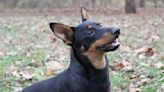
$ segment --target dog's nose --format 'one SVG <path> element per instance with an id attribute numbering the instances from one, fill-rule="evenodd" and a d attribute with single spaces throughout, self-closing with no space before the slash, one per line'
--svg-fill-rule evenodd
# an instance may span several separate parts
<path id="1" fill-rule="evenodd" d="M 120 29 L 116 28 L 115 27 L 112 31 L 113 34 L 118 35 L 120 34 Z"/>

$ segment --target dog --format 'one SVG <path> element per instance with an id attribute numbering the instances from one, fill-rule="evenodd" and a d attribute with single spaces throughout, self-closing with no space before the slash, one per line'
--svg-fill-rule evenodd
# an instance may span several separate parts
<path id="1" fill-rule="evenodd" d="M 64 24 L 58 23 L 51 23 L 49 24 L 50 28 L 56 37 L 62 40 L 67 45 L 71 47 L 71 57 L 70 64 L 67 70 L 66 70 L 52 78 L 34 84 L 24 89 L 22 92 L 111 92 L 109 77 L 108 64 L 108 60 L 106 54 L 106 52 L 115 51 L 120 45 L 117 39 L 118 38 L 120 33 L 120 29 L 112 27 L 104 27 L 99 23 L 97 23 L 90 19 L 89 14 L 87 9 L 81 6 L 82 23 L 80 24 L 76 27 L 72 27 Z"/>

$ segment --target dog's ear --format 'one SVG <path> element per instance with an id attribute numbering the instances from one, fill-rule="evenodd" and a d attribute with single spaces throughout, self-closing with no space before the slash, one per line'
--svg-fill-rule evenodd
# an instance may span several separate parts
<path id="1" fill-rule="evenodd" d="M 81 10 L 82 22 L 87 21 L 85 20 L 89 19 L 89 14 L 86 8 L 85 7 L 81 7 Z"/>
<path id="2" fill-rule="evenodd" d="M 59 38 L 63 40 L 64 43 L 68 45 L 72 45 L 73 38 L 74 36 L 74 32 L 75 28 L 73 27 L 68 26 L 63 24 L 57 23 L 51 23 L 49 24 L 51 29 L 55 35 Z"/>

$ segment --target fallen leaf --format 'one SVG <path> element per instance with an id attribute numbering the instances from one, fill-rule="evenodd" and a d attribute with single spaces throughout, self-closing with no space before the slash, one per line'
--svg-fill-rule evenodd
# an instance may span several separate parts
<path id="1" fill-rule="evenodd" d="M 123 69 L 124 71 L 129 72 L 134 72 L 134 70 L 132 66 L 125 66 Z"/>
<path id="2" fill-rule="evenodd" d="M 12 64 L 6 72 L 6 74 L 9 74 L 16 77 L 20 78 L 20 77 L 26 80 L 28 80 L 32 79 L 35 75 L 32 70 L 27 69 L 25 68 L 26 69 L 18 68 L 17 67 L 13 65 Z"/>
<path id="3" fill-rule="evenodd" d="M 128 79 L 133 80 L 138 80 L 139 78 L 139 76 L 133 75 Z"/>
<path id="4" fill-rule="evenodd" d="M 119 70 L 125 67 L 126 66 L 122 63 L 119 63 L 115 65 L 115 69 L 118 70 Z"/>
<path id="5" fill-rule="evenodd" d="M 145 56 L 153 56 L 155 52 L 153 48 L 149 47 L 149 48 L 146 49 L 148 50 L 145 50 Z"/>
<path id="6" fill-rule="evenodd" d="M 35 75 L 34 73 L 27 71 L 21 71 L 20 74 L 24 79 L 28 80 L 32 79 Z"/>
<path id="7" fill-rule="evenodd" d="M 135 92 L 141 92 L 141 89 L 140 88 L 136 88 Z"/>
<path id="8" fill-rule="evenodd" d="M 50 42 L 56 42 L 56 38 L 52 38 L 52 41 Z"/>
<path id="9" fill-rule="evenodd" d="M 38 61 L 40 62 L 36 62 L 33 58 L 31 61 L 32 62 L 28 64 L 29 66 L 36 67 L 43 66 L 44 64 L 44 62 Z"/>
<path id="10" fill-rule="evenodd" d="M 114 70 L 119 70 L 123 69 L 121 70 L 129 71 L 133 70 L 133 69 L 130 63 L 128 62 L 130 61 L 124 60 L 123 61 L 119 61 L 118 63 L 118 61 L 114 61 L 112 66 L 111 64 L 110 67 Z"/>
<path id="11" fill-rule="evenodd" d="M 141 89 L 140 88 L 136 88 L 136 86 L 134 84 L 130 83 L 129 88 L 128 86 L 129 92 L 141 92 Z"/>
<path id="12" fill-rule="evenodd" d="M 54 75 L 54 71 L 55 72 L 53 69 L 49 68 L 48 68 L 46 72 L 46 75 L 49 76 Z"/>
<path id="13" fill-rule="evenodd" d="M 63 65 L 59 62 L 55 61 L 50 61 L 46 63 L 47 68 L 50 69 L 48 68 L 55 70 L 55 71 L 63 69 Z"/>
<path id="14" fill-rule="evenodd" d="M 146 79 L 142 79 L 141 82 L 142 85 L 146 85 L 146 84 L 150 83 L 151 80 L 147 78 Z"/>
<path id="15" fill-rule="evenodd" d="M 6 74 L 10 74 L 10 75 L 18 77 L 19 75 L 19 73 L 17 67 L 13 65 L 12 64 L 6 72 Z"/>
<path id="16" fill-rule="evenodd" d="M 158 69 L 164 68 L 164 64 L 162 62 L 158 62 L 158 63 L 151 65 Z"/>
<path id="17" fill-rule="evenodd" d="M 142 57 L 144 56 L 141 57 L 141 55 L 147 56 L 149 56 L 149 57 L 154 55 L 155 54 L 155 50 L 151 47 L 149 46 L 145 46 L 136 50 L 133 51 L 138 54 L 139 56 L 140 54 L 140 58 L 144 58 Z"/>
<path id="18" fill-rule="evenodd" d="M 4 57 L 6 55 L 4 53 L 0 51 L 0 57 Z"/>
<path id="19" fill-rule="evenodd" d="M 145 40 L 154 41 L 159 41 L 160 40 L 160 36 L 157 34 L 150 34 L 146 36 L 145 39 Z"/>

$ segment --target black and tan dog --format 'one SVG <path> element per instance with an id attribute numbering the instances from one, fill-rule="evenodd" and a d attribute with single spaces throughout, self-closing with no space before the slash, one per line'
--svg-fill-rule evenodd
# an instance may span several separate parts
<path id="1" fill-rule="evenodd" d="M 94 22 L 94 21 L 89 19 L 89 17 L 88 13 L 86 9 L 82 7 L 81 9 L 82 17 L 82 23 L 76 27 L 71 27 L 63 24 L 57 23 L 50 23 L 50 27 L 55 35 L 56 36 L 60 39 L 64 41 L 64 43 L 70 46 L 71 46 L 71 62 L 69 68 L 63 72 L 54 77 L 44 81 L 42 81 L 24 89 L 23 92 L 110 92 L 110 85 L 108 67 L 108 61 L 105 54 L 107 52 L 116 50 L 119 46 L 119 44 L 116 39 L 117 39 L 120 33 L 120 30 L 115 28 L 109 28 L 103 27 L 98 23 Z"/>

